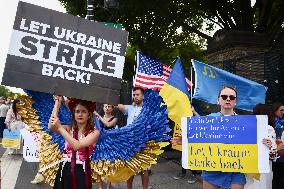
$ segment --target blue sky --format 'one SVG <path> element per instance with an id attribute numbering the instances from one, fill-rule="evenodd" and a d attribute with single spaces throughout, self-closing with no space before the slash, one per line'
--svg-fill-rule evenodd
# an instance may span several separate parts
<path id="1" fill-rule="evenodd" d="M 10 38 L 11 34 L 17 7 L 19 0 L 6 0 L 4 4 L 2 4 L 6 6 L 0 6 L 0 25 L 1 23 L 0 32 L 0 62 L 0 81 L 2 81 L 2 77 L 5 65 L 6 58 L 8 49 L 9 48 Z M 37 5 L 44 7 L 62 12 L 65 12 L 65 10 L 60 4 L 58 0 L 20 0 L 22 1 Z M 21 92 L 22 90 L 14 88 L 10 88 L 12 91 L 17 92 Z"/>

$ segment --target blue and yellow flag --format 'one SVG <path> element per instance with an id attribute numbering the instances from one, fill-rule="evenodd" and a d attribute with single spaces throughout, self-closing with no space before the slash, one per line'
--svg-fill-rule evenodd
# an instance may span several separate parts
<path id="1" fill-rule="evenodd" d="M 267 88 L 265 86 L 237 75 L 231 73 L 215 67 L 203 63 L 192 59 L 192 63 L 194 67 L 195 73 L 195 88 L 193 98 L 197 99 L 213 104 L 217 104 L 218 93 L 222 87 L 222 86 L 226 85 L 230 85 L 236 88 L 238 94 L 237 103 L 236 107 L 240 109 L 251 111 L 255 105 L 260 103 L 263 104 L 265 103 L 265 100 Z"/>
<path id="2" fill-rule="evenodd" d="M 2 144 L 4 148 L 7 148 L 20 149 L 20 139 L 21 141 L 20 131 L 16 130 L 13 130 L 9 131 L 8 129 L 4 129 L 3 134 Z"/>
<path id="3" fill-rule="evenodd" d="M 175 122 L 175 126 L 174 130 L 173 135 L 177 134 L 181 134 L 181 118 L 184 117 L 192 116 L 193 114 L 189 98 L 189 92 L 188 92 L 185 78 L 182 66 L 181 60 L 178 58 L 176 62 L 168 79 L 160 91 L 160 95 L 163 99 L 167 106 L 168 111 L 168 115 L 171 120 Z M 173 147 L 176 149 L 181 151 L 181 146 L 176 146 L 178 147 Z"/>

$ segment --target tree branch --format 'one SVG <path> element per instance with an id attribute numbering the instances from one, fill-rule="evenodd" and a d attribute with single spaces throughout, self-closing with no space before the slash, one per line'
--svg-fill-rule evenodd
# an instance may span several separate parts
<path id="1" fill-rule="evenodd" d="M 267 27 L 269 16 L 271 12 L 273 2 L 270 0 L 263 0 L 259 1 L 259 17 L 258 24 L 256 30 L 256 31 L 260 32 L 264 32 L 267 31 Z"/>
<path id="2" fill-rule="evenodd" d="M 215 14 L 218 20 L 222 23 L 224 29 L 225 28 L 229 28 L 227 24 L 222 18 L 219 14 L 217 10 L 216 9 L 216 14 Z"/>
<path id="3" fill-rule="evenodd" d="M 229 29 L 235 29 L 236 27 L 236 26 L 232 19 L 232 15 L 234 11 L 233 9 L 233 5 L 232 4 L 228 2 L 229 3 L 224 3 L 224 4 L 220 2 L 219 4 L 218 2 L 218 13 L 227 24 Z"/>
<path id="4" fill-rule="evenodd" d="M 224 28 L 224 26 L 222 25 L 223 24 L 216 21 L 211 18 L 208 18 L 207 16 L 208 21 L 209 20 L 215 24 L 222 28 Z M 218 18 L 217 17 L 217 19 L 218 19 Z"/>
<path id="5" fill-rule="evenodd" d="M 282 28 L 282 30 L 278 35 L 277 37 L 276 35 L 276 37 L 272 43 L 271 48 L 272 49 L 273 49 L 280 43 L 284 41 L 284 28 Z"/>
<path id="6" fill-rule="evenodd" d="M 222 11 L 217 11 L 216 9 L 216 14 L 220 19 L 221 20 L 222 20 L 224 27 L 224 29 L 228 29 L 227 30 L 231 29 L 231 28 L 228 22 L 222 13 Z"/>
<path id="7" fill-rule="evenodd" d="M 181 26 L 194 33 L 195 33 L 201 37 L 207 39 L 208 40 L 212 39 L 212 37 L 202 32 L 191 26 L 187 23 L 182 23 L 182 25 Z"/>

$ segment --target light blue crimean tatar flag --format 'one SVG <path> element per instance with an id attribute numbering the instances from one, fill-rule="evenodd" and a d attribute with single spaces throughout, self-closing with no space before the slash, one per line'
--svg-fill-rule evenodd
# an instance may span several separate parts
<path id="1" fill-rule="evenodd" d="M 192 59 L 192 63 L 195 71 L 195 88 L 193 98 L 197 99 L 213 104 L 217 103 L 218 94 L 222 86 L 229 85 L 235 87 L 238 93 L 237 96 L 237 103 L 236 108 L 251 111 L 256 104 L 260 103 L 264 104 L 266 95 L 267 88 L 265 86 L 258 83 L 239 76 L 223 70 L 203 63 Z"/>

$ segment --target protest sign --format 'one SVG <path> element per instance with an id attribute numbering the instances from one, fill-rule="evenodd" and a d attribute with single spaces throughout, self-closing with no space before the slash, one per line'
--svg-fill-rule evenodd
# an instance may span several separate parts
<path id="1" fill-rule="evenodd" d="M 37 157 L 39 154 L 39 152 L 32 148 L 31 149 L 27 146 L 25 146 L 27 145 L 23 146 L 23 159 L 24 157 L 25 161 L 30 162 L 39 162 L 39 159 Z"/>
<path id="2" fill-rule="evenodd" d="M 20 143 L 21 139 L 20 132 L 17 130 L 13 130 L 9 131 L 8 129 L 4 129 L 3 134 L 2 144 L 4 148 L 7 148 L 20 149 Z"/>
<path id="3" fill-rule="evenodd" d="M 23 153 L 23 158 L 28 162 L 39 162 L 39 160 L 37 157 L 39 153 L 37 152 L 38 148 L 37 143 L 39 140 L 38 134 L 36 133 L 32 133 L 28 130 L 28 126 L 26 124 L 26 127 L 20 130 L 21 135 L 24 140 Z"/>
<path id="4" fill-rule="evenodd" d="M 182 118 L 182 166 L 187 169 L 198 170 L 231 172 L 254 173 L 269 173 L 269 150 L 262 142 L 263 138 L 267 137 L 268 133 L 266 126 L 268 124 L 268 120 L 267 116 L 260 116 L 246 115 L 244 116 L 221 116 L 217 117 L 207 116 L 202 116 L 186 117 Z"/>
<path id="5" fill-rule="evenodd" d="M 27 89 L 43 92 L 52 93 L 88 100 L 117 104 L 119 101 L 119 94 L 121 86 L 121 81 L 123 72 L 128 34 L 125 30 L 114 28 L 80 18 L 23 2 L 19 2 L 14 24 L 3 77 L 2 84 Z"/>

